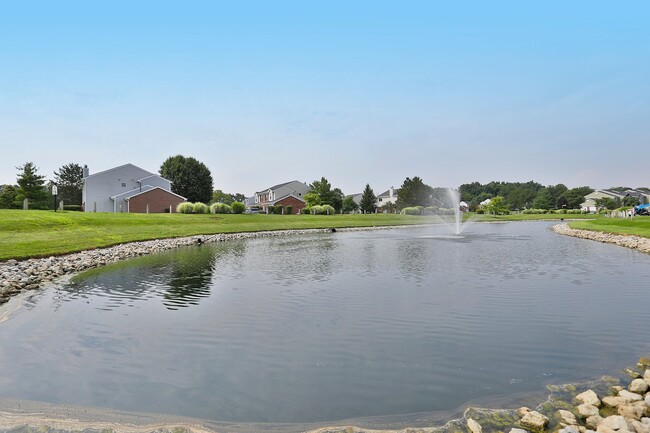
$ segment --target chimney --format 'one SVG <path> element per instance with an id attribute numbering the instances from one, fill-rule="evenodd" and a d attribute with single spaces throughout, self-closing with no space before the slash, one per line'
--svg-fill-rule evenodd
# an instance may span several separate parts
<path id="1" fill-rule="evenodd" d="M 84 165 L 83 170 L 83 176 L 84 178 L 89 176 L 89 169 L 87 165 Z"/>
<path id="2" fill-rule="evenodd" d="M 394 188 L 392 185 L 389 189 L 389 197 L 392 198 L 393 198 L 394 194 Z"/>

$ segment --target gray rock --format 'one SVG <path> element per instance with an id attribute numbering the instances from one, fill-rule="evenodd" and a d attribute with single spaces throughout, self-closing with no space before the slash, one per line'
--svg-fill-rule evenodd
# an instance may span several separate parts
<path id="1" fill-rule="evenodd" d="M 596 393 L 592 390 L 588 390 L 578 395 L 574 398 L 582 403 L 598 407 L 600 407 L 601 403 Z"/>
<path id="2" fill-rule="evenodd" d="M 650 369 L 646 369 L 644 375 L 643 374 L 643 379 L 649 386 L 650 384 Z"/>
<path id="3" fill-rule="evenodd" d="M 564 429 L 559 430 L 559 433 L 580 433 L 579 428 L 578 430 L 577 426 L 571 425 L 569 426 L 562 428 Z"/>
<path id="4" fill-rule="evenodd" d="M 469 432 L 472 433 L 482 433 L 482 428 L 480 424 L 470 417 L 467 421 L 467 427 Z"/>
<path id="5" fill-rule="evenodd" d="M 650 424 L 644 424 L 636 420 L 632 420 L 631 419 L 630 424 L 633 429 L 635 433 L 650 433 Z"/>
<path id="6" fill-rule="evenodd" d="M 648 389 L 649 387 L 647 383 L 646 383 L 644 379 L 634 379 L 630 384 L 628 388 L 630 390 L 629 391 L 641 394 L 645 393 Z"/>
<path id="7" fill-rule="evenodd" d="M 545 416 L 536 411 L 528 411 L 520 421 L 521 425 L 527 428 L 534 430 L 543 430 L 550 420 Z"/>
<path id="8" fill-rule="evenodd" d="M 508 433 L 530 433 L 527 430 L 519 428 L 511 428 L 510 432 Z"/>
<path id="9" fill-rule="evenodd" d="M 598 433 L 616 433 L 616 430 L 614 430 L 609 427 L 608 427 L 601 423 L 598 427 L 596 431 Z"/>

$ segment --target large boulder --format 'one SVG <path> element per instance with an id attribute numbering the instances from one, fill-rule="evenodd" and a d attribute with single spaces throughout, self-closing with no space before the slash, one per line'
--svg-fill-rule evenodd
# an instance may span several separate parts
<path id="1" fill-rule="evenodd" d="M 589 404 L 582 404 L 578 406 L 577 405 L 577 410 L 580 415 L 584 418 L 587 418 L 595 415 L 599 415 L 599 410 L 596 406 Z"/>
<path id="2" fill-rule="evenodd" d="M 643 379 L 649 386 L 650 384 L 650 369 L 646 369 L 644 375 L 643 374 Z"/>
<path id="3" fill-rule="evenodd" d="M 559 433 L 580 433 L 580 431 L 577 426 L 572 425 L 564 427 L 560 431 L 559 429 Z"/>
<path id="4" fill-rule="evenodd" d="M 565 410 L 560 409 L 558 412 L 559 416 L 562 421 L 563 422 L 568 425 L 578 425 L 578 422 L 575 416 L 572 412 Z"/>
<path id="5" fill-rule="evenodd" d="M 602 423 L 606 426 L 614 430 L 628 429 L 628 426 L 626 420 L 623 416 L 617 415 L 613 415 L 607 417 L 603 419 Z"/>
<path id="6" fill-rule="evenodd" d="M 596 393 L 592 390 L 588 390 L 584 392 L 579 394 L 575 397 L 578 401 L 584 404 L 588 404 L 593 406 L 600 407 L 601 403 Z"/>
<path id="7" fill-rule="evenodd" d="M 593 430 L 596 430 L 598 426 L 602 423 L 603 419 L 600 415 L 595 415 L 588 417 L 585 421 L 585 425 L 589 428 Z"/>
<path id="8" fill-rule="evenodd" d="M 642 394 L 646 392 L 647 391 L 649 387 L 648 383 L 646 383 L 644 379 L 634 379 L 630 384 L 628 388 L 631 392 Z"/>
<path id="9" fill-rule="evenodd" d="M 602 399 L 603 404 L 610 407 L 616 407 L 620 405 L 625 403 L 626 401 L 623 397 L 615 396 L 607 396 Z"/>
<path id="10" fill-rule="evenodd" d="M 527 430 L 519 428 L 511 428 L 510 432 L 508 433 L 530 433 Z"/>
<path id="11" fill-rule="evenodd" d="M 533 430 L 538 430 L 538 431 L 542 430 L 548 425 L 549 419 L 545 416 L 536 411 L 531 410 L 524 415 L 520 422 L 523 427 L 529 428 Z"/>
<path id="12" fill-rule="evenodd" d="M 639 394 L 625 390 L 621 390 L 620 392 L 619 390 L 618 396 L 622 398 L 627 402 L 634 402 L 643 400 L 643 397 Z"/>
<path id="13" fill-rule="evenodd" d="M 617 406 L 617 414 L 624 416 L 625 418 L 639 420 L 646 415 L 650 413 L 650 409 L 647 404 L 643 401 L 638 401 L 634 402 L 631 402 Z"/>
<path id="14" fill-rule="evenodd" d="M 635 433 L 650 433 L 650 424 L 643 424 L 643 423 L 636 420 L 631 420 L 629 423 L 632 427 Z"/>
<path id="15" fill-rule="evenodd" d="M 470 417 L 467 421 L 467 426 L 469 433 L 482 433 L 482 428 L 480 424 L 478 422 L 471 418 Z"/>
<path id="16" fill-rule="evenodd" d="M 531 409 L 527 407 L 523 406 L 516 410 L 517 415 L 521 418 L 525 416 L 527 413 L 531 411 Z"/>

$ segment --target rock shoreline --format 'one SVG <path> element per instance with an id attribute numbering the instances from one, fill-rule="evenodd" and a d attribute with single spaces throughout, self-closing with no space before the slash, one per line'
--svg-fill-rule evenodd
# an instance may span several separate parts
<path id="1" fill-rule="evenodd" d="M 11 259 L 0 263 L 0 304 L 6 302 L 13 296 L 25 290 L 37 289 L 45 284 L 79 272 L 136 257 L 192 245 L 246 239 L 334 232 L 382 230 L 388 229 L 422 227 L 427 225 L 407 225 L 405 226 L 381 226 L 346 228 L 307 229 L 267 231 L 204 235 L 133 242 L 116 245 L 111 247 L 89 250 L 58 256 L 20 260 Z"/>
<path id="2" fill-rule="evenodd" d="M 552 230 L 556 233 L 564 235 L 606 243 L 612 244 L 629 248 L 645 253 L 650 253 L 650 239 L 632 235 L 624 235 L 595 231 L 570 228 L 568 224 L 557 224 L 552 227 Z"/>

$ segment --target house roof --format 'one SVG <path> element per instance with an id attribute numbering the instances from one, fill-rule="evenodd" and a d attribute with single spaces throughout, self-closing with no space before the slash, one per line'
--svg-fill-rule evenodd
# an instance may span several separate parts
<path id="1" fill-rule="evenodd" d="M 273 204 L 278 202 L 288 197 L 293 197 L 302 202 L 305 203 L 305 201 L 303 198 L 299 197 L 292 193 L 290 193 L 285 195 L 270 202 L 268 202 Z"/>
<path id="2" fill-rule="evenodd" d="M 390 195 L 390 189 L 386 191 L 378 195 L 377 194 L 377 198 L 384 197 L 389 197 Z M 394 195 L 398 195 L 399 189 L 395 189 L 394 187 L 393 191 Z"/>
<path id="3" fill-rule="evenodd" d="M 275 190 L 292 183 L 296 182 L 301 183 L 300 181 L 296 180 L 291 180 L 293 181 L 286 182 L 269 187 L 256 192 L 256 193 L 265 192 L 269 190 Z"/>
<path id="4" fill-rule="evenodd" d="M 146 191 L 138 192 L 135 194 L 125 197 L 125 200 L 129 200 L 134 197 L 145 194 L 157 189 L 180 198 L 186 201 L 186 198 L 177 194 L 174 193 L 168 190 L 166 190 L 160 187 L 152 187 L 148 185 L 149 187 Z"/>
<path id="5" fill-rule="evenodd" d="M 85 177 L 84 179 L 104 174 L 121 169 L 122 168 L 130 166 L 136 168 L 152 175 L 156 175 L 142 168 L 130 163 L 128 163 L 119 166 L 95 173 Z"/>

